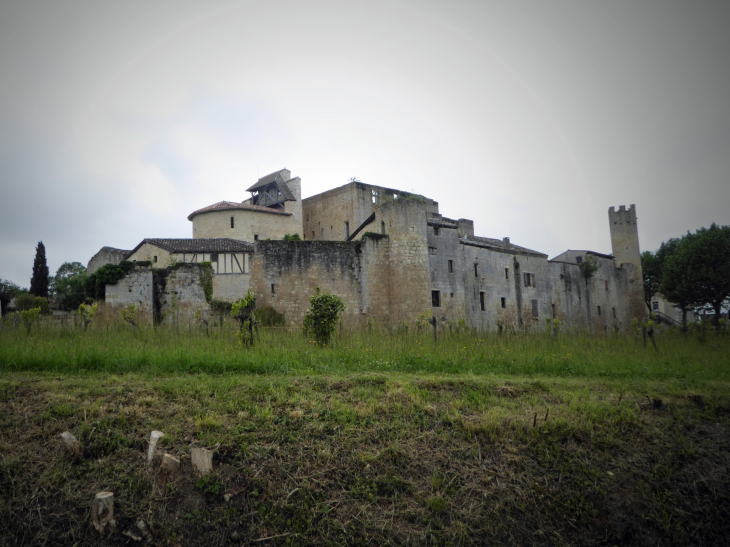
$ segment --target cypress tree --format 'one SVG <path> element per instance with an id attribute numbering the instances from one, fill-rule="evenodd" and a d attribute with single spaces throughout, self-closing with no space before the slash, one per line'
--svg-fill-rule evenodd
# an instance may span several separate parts
<path id="1" fill-rule="evenodd" d="M 45 250 L 45 247 L 41 240 L 36 247 L 36 254 L 33 267 L 33 272 L 30 284 L 30 293 L 35 296 L 47 298 L 48 296 L 49 280 L 49 269 L 47 265 Z"/>

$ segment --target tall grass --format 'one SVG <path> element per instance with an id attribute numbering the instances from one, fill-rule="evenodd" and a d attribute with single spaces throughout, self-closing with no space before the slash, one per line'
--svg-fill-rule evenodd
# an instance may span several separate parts
<path id="1" fill-rule="evenodd" d="M 730 337 L 713 333 L 702 339 L 667 332 L 657 337 L 659 351 L 644 346 L 640 335 L 600 336 L 561 334 L 553 338 L 547 335 L 477 333 L 469 331 L 443 332 L 435 342 L 429 330 L 396 333 L 376 330 L 363 332 L 340 332 L 329 347 L 320 347 L 297 331 L 282 329 L 261 329 L 253 349 L 245 349 L 239 344 L 233 325 L 225 324 L 205 334 L 197 330 L 154 328 L 133 330 L 125 325 L 91 328 L 85 333 L 77 329 L 36 326 L 29 335 L 22 329 L 6 325 L 0 332 L 0 371 L 40 371 L 74 373 L 83 371 L 177 373 L 186 373 L 318 374 L 380 373 L 387 372 L 444 374 L 491 374 L 641 378 L 684 378 L 700 380 L 730 379 Z"/>

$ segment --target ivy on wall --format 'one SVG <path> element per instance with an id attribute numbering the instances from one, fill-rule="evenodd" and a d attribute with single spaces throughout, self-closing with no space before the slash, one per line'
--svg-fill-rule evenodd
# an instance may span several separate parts
<path id="1" fill-rule="evenodd" d="M 201 286 L 203 289 L 207 303 L 211 303 L 212 299 L 213 289 L 213 270 L 211 261 L 205 261 L 201 263 L 201 270 L 199 278 Z"/>

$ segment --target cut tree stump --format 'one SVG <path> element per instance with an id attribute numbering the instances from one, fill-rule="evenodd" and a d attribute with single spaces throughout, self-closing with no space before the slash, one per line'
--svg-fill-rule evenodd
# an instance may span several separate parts
<path id="1" fill-rule="evenodd" d="M 191 461 L 194 468 L 202 475 L 206 475 L 212 472 L 213 466 L 212 467 L 213 452 L 203 448 L 191 448 Z"/>
<path id="2" fill-rule="evenodd" d="M 159 474 L 158 477 L 158 485 L 162 488 L 171 480 L 172 480 L 176 477 L 180 470 L 180 460 L 170 454 L 166 453 L 163 456 Z"/>
<path id="3" fill-rule="evenodd" d="M 105 491 L 97 493 L 92 503 L 91 512 L 91 520 L 94 527 L 100 535 L 104 535 L 116 527 L 116 523 L 114 517 L 114 493 Z"/>
<path id="4" fill-rule="evenodd" d="M 148 453 L 148 462 L 151 463 L 154 457 L 156 446 L 160 438 L 164 436 L 164 433 L 160 431 L 155 430 L 151 432 Z"/>
<path id="5" fill-rule="evenodd" d="M 79 442 L 74 435 L 67 431 L 60 435 L 64 442 L 66 450 L 69 455 L 74 458 L 78 458 L 80 454 L 81 447 Z"/>

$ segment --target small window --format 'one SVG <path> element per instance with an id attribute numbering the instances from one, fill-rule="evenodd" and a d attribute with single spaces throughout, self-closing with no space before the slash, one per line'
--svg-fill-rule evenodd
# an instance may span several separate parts
<path id="1" fill-rule="evenodd" d="M 508 280 L 509 280 L 509 268 L 505 268 L 505 279 Z"/>
<path id="2" fill-rule="evenodd" d="M 434 234 L 434 236 L 439 236 L 439 227 L 434 226 L 436 227 L 433 228 Z"/>
<path id="3" fill-rule="evenodd" d="M 485 294 L 484 292 L 480 292 L 480 305 L 481 311 L 485 311 Z"/>
<path id="4" fill-rule="evenodd" d="M 316 238 L 315 237 L 315 231 L 312 231 L 312 239 Z"/>
<path id="5" fill-rule="evenodd" d="M 658 311 L 659 307 L 658 302 L 654 302 L 652 303 L 653 311 Z"/>
<path id="6" fill-rule="evenodd" d="M 450 293 L 450 298 L 453 298 L 454 297 L 454 293 Z"/>
<path id="7" fill-rule="evenodd" d="M 254 241 L 258 241 L 258 234 L 254 234 Z"/>
<path id="8" fill-rule="evenodd" d="M 534 318 L 537 318 L 538 316 L 538 300 L 534 299 L 532 301 L 532 314 Z"/>
<path id="9" fill-rule="evenodd" d="M 271 294 L 274 295 L 276 294 L 275 286 L 276 285 L 272 283 L 271 286 Z"/>
<path id="10" fill-rule="evenodd" d="M 153 257 L 153 262 L 156 263 L 157 263 L 158 259 L 157 255 L 156 255 L 154 256 Z"/>
<path id="11" fill-rule="evenodd" d="M 230 226 L 232 230 L 234 227 L 234 218 L 232 215 L 230 218 Z"/>
<path id="12" fill-rule="evenodd" d="M 609 285 L 608 280 L 605 280 L 605 290 L 608 291 L 609 289 Z"/>
<path id="13" fill-rule="evenodd" d="M 535 278 L 534 274 L 529 273 L 525 273 L 524 276 L 524 281 L 525 287 L 535 287 Z"/>
<path id="14" fill-rule="evenodd" d="M 612 312 L 613 318 L 616 318 L 616 312 L 615 308 L 612 308 Z"/>
<path id="15" fill-rule="evenodd" d="M 217 263 L 218 261 L 218 253 L 213 253 L 210 255 L 210 259 L 212 263 L 213 262 Z"/>
<path id="16" fill-rule="evenodd" d="M 350 230 L 349 221 L 345 221 L 345 239 L 348 239 L 350 235 Z"/>
<path id="17" fill-rule="evenodd" d="M 600 317 L 601 315 L 601 307 L 599 306 L 597 306 L 597 312 Z"/>
<path id="18" fill-rule="evenodd" d="M 502 297 L 501 300 L 501 306 L 502 308 L 506 308 L 506 298 Z"/>
<path id="19" fill-rule="evenodd" d="M 474 269 L 475 277 L 478 277 L 478 263 L 475 263 L 474 265 Z"/>
<path id="20" fill-rule="evenodd" d="M 448 273 L 453 273 L 453 260 L 448 260 Z"/>
<path id="21" fill-rule="evenodd" d="M 381 221 L 381 234 L 384 235 L 385 235 L 385 225 L 384 221 Z"/>
<path id="22" fill-rule="evenodd" d="M 436 290 L 432 290 L 432 307 L 440 307 L 440 291 Z"/>
<path id="23" fill-rule="evenodd" d="M 580 264 L 581 262 L 582 264 L 582 256 L 578 256 L 577 258 L 576 256 L 576 263 Z"/>
<path id="24" fill-rule="evenodd" d="M 556 317 L 556 307 L 554 303 L 552 305 L 552 318 L 555 319 Z"/>

